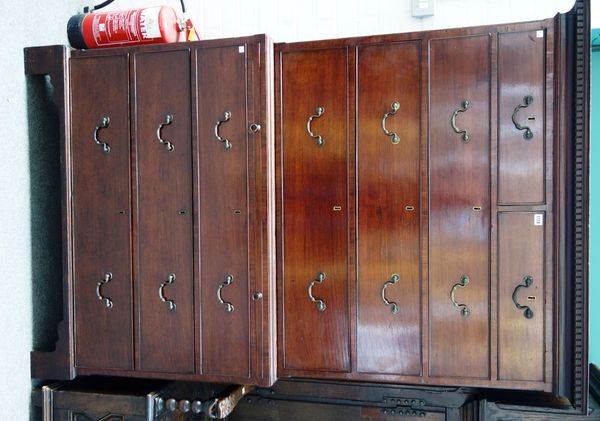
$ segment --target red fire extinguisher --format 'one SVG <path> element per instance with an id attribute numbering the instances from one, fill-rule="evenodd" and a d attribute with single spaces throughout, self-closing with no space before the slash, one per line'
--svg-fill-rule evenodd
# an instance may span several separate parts
<path id="1" fill-rule="evenodd" d="M 81 14 L 70 17 L 67 27 L 68 38 L 72 47 L 79 49 L 84 49 L 134 45 L 164 43 L 191 40 L 195 37 L 195 32 L 190 20 L 179 19 L 174 9 L 166 5 L 121 11 L 115 11 Z"/>

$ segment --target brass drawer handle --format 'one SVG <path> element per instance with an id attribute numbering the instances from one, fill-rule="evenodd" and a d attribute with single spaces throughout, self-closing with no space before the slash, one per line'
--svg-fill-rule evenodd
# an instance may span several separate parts
<path id="1" fill-rule="evenodd" d="M 224 281 L 218 286 L 217 291 L 217 296 L 219 303 L 225 305 L 225 309 L 227 313 L 232 313 L 235 309 L 234 305 L 230 302 L 226 301 L 222 298 L 222 290 L 226 287 L 230 286 L 233 283 L 234 279 L 233 275 L 229 274 L 227 274 Z"/>
<path id="2" fill-rule="evenodd" d="M 389 116 L 396 114 L 400 107 L 399 101 L 394 101 L 391 105 L 391 111 L 384 113 L 381 123 L 381 126 L 385 135 L 391 137 L 391 144 L 398 144 L 400 141 L 400 137 L 394 132 L 390 132 L 386 127 L 386 121 Z"/>
<path id="3" fill-rule="evenodd" d="M 216 121 L 214 128 L 214 133 L 217 140 L 223 143 L 226 150 L 231 150 L 232 146 L 231 142 L 226 138 L 221 136 L 219 132 L 220 125 L 230 120 L 232 115 L 230 111 L 225 111 L 223 115 L 223 119 L 220 119 Z"/>
<path id="4" fill-rule="evenodd" d="M 324 144 L 324 139 L 319 135 L 315 135 L 312 131 L 311 122 L 312 124 L 313 119 L 321 117 L 324 113 L 326 109 L 322 106 L 318 106 L 315 110 L 315 114 L 311 114 L 308 119 L 306 127 L 308 133 L 311 138 L 316 139 L 316 142 L 318 146 L 323 146 Z"/>
<path id="5" fill-rule="evenodd" d="M 160 285 L 159 290 L 159 297 L 162 302 L 166 303 L 169 309 L 169 310 L 174 311 L 176 308 L 176 303 L 172 300 L 167 299 L 164 294 L 164 290 L 166 286 L 173 284 L 176 278 L 175 274 L 171 272 L 168 276 L 167 280 Z"/>
<path id="6" fill-rule="evenodd" d="M 98 137 L 100 130 L 108 127 L 110 123 L 110 116 L 103 116 L 101 120 L 95 128 L 93 132 L 93 141 L 102 148 L 102 152 L 106 154 L 110 153 L 111 148 L 108 143 L 99 140 Z"/>
<path id="7" fill-rule="evenodd" d="M 456 120 L 458 113 L 464 113 L 469 109 L 470 105 L 470 101 L 466 99 L 462 101 L 461 106 L 453 111 L 451 119 L 451 126 L 457 134 L 462 134 L 462 139 L 463 143 L 468 143 L 470 140 L 470 136 L 467 129 L 462 129 L 458 128 L 456 124 Z"/>
<path id="8" fill-rule="evenodd" d="M 309 284 L 308 289 L 308 295 L 311 301 L 316 304 L 318 311 L 323 312 L 327 308 L 326 304 L 323 300 L 313 296 L 312 288 L 317 284 L 322 284 L 326 278 L 326 274 L 323 272 L 318 272 L 316 279 L 312 280 Z"/>
<path id="9" fill-rule="evenodd" d="M 533 97 L 530 95 L 526 95 L 523 99 L 523 104 L 518 104 L 514 110 L 512 116 L 512 121 L 515 126 L 516 130 L 526 130 L 523 134 L 524 139 L 529 140 L 533 138 L 533 133 L 530 127 L 519 124 L 516 119 L 518 113 L 521 109 L 526 108 L 533 103 Z"/>
<path id="10" fill-rule="evenodd" d="M 452 303 L 455 307 L 459 308 L 462 316 L 465 317 L 469 316 L 470 310 L 467 305 L 462 303 L 458 303 L 455 298 L 455 292 L 457 288 L 463 288 L 467 286 L 470 282 L 470 278 L 466 275 L 462 275 L 458 283 L 454 284 L 450 292 L 450 299 Z"/>
<path id="11" fill-rule="evenodd" d="M 385 293 L 386 289 L 391 285 L 397 284 L 400 278 L 398 274 L 392 274 L 389 280 L 384 283 L 381 292 L 381 297 L 385 305 L 391 307 L 390 309 L 392 314 L 399 314 L 399 307 L 397 303 L 390 301 L 386 298 Z"/>
<path id="12" fill-rule="evenodd" d="M 156 131 L 156 135 L 158 140 L 161 144 L 165 146 L 166 150 L 170 152 L 174 150 L 174 145 L 169 141 L 162 138 L 162 131 L 163 127 L 169 125 L 173 122 L 174 118 L 172 114 L 171 113 L 167 113 L 166 115 L 165 113 L 164 122 L 160 123 Z"/>
<path id="13" fill-rule="evenodd" d="M 97 283 L 96 290 L 96 294 L 99 300 L 104 301 L 105 307 L 110 310 L 113 306 L 113 301 L 108 297 L 103 295 L 102 292 L 102 287 L 107 284 L 111 281 L 113 276 L 111 272 L 106 272 L 103 279 L 99 282 Z"/>
<path id="14" fill-rule="evenodd" d="M 521 288 L 529 288 L 533 283 L 533 277 L 529 275 L 523 276 L 523 283 L 518 285 L 514 290 L 512 295 L 512 299 L 515 305 L 518 310 L 524 310 L 523 314 L 525 318 L 529 319 L 533 318 L 534 314 L 530 307 L 525 305 L 520 304 L 517 300 L 517 296 L 518 292 Z"/>

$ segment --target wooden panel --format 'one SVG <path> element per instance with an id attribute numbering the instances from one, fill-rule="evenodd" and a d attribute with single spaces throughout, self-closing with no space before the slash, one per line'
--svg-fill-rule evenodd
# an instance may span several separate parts
<path id="1" fill-rule="evenodd" d="M 498 345 L 498 377 L 502 380 L 544 381 L 544 283 L 544 213 L 522 212 L 504 212 L 498 214 L 498 230 L 499 234 L 498 259 Z M 513 300 L 513 292 L 518 304 L 529 307 L 532 313 L 532 318 L 525 317 L 527 309 L 518 309 Z M 524 284 L 528 275 L 532 280 L 530 287 L 517 287 Z"/>
<path id="2" fill-rule="evenodd" d="M 253 398 L 242 400 L 228 419 L 232 421 L 277 421 L 281 420 L 292 421 L 343 421 L 347 420 L 366 421 L 442 421 L 446 420 L 445 412 L 433 412 L 417 409 L 398 407 L 387 408 L 370 406 L 344 405 L 314 402 L 257 399 Z"/>
<path id="3" fill-rule="evenodd" d="M 498 34 L 498 102 L 499 106 L 498 125 L 499 135 L 498 140 L 499 204 L 544 203 L 544 151 L 545 129 L 544 123 L 545 95 L 544 83 L 545 77 L 545 38 L 543 30 L 534 31 Z M 513 117 L 518 124 L 531 129 L 532 138 L 525 138 L 526 130 L 518 130 L 513 122 Z M 525 105 L 525 96 L 530 96 L 534 102 L 514 113 L 517 105 Z"/>
<path id="4" fill-rule="evenodd" d="M 447 376 L 485 378 L 489 376 L 489 318 L 490 182 L 490 72 L 489 35 L 433 40 L 430 44 L 430 225 L 429 305 L 430 319 L 430 375 L 435 376 Z M 467 304 L 470 314 L 465 318 L 450 300 L 451 291 L 464 274 L 471 279 L 467 286 L 454 288 L 456 302 Z M 456 125 L 459 129 L 467 129 L 469 134 L 468 143 L 464 142 L 462 135 L 454 132 L 450 124 L 452 113 L 460 107 L 464 99 L 470 102 L 468 110 L 457 114 Z"/>
<path id="5" fill-rule="evenodd" d="M 252 157 L 253 145 L 249 142 L 246 103 L 246 53 L 244 45 L 221 48 L 197 49 L 198 107 L 199 177 L 201 291 L 202 343 L 202 372 L 206 374 L 217 374 L 244 377 L 250 377 L 250 330 L 249 239 L 248 235 L 250 213 L 248 191 L 248 159 Z M 219 134 L 232 143 L 228 150 L 215 136 L 215 122 L 224 119 L 224 112 L 230 112 L 230 119 L 219 126 Z M 221 290 L 223 301 L 233 304 L 233 311 L 227 312 L 227 305 L 218 302 L 217 289 L 225 282 L 227 275 L 232 275 L 233 282 Z"/>
<path id="6" fill-rule="evenodd" d="M 75 327 L 76 343 L 76 366 L 118 369 L 133 369 L 131 245 L 130 156 L 128 105 L 128 62 L 125 56 L 109 57 L 71 60 L 72 141 L 74 238 Z M 106 115 L 109 119 L 108 126 L 99 130 L 98 140 L 109 145 L 110 153 L 104 153 L 102 146 L 95 143 L 93 139 L 94 129 Z M 110 308 L 106 306 L 107 302 L 97 299 L 96 288 L 108 272 L 112 275 L 107 283 L 101 286 L 100 293 L 110 299 L 113 304 Z"/>
<path id="7" fill-rule="evenodd" d="M 137 210 L 138 238 L 137 292 L 139 299 L 139 368 L 148 371 L 177 372 L 194 372 L 193 243 L 192 168 L 191 137 L 190 58 L 188 50 L 135 55 L 135 137 L 137 152 L 137 179 L 138 197 Z M 171 151 L 157 139 L 157 129 L 167 114 L 172 114 L 173 121 L 161 129 L 161 136 L 174 145 Z M 172 300 L 176 306 L 172 311 L 159 295 L 159 291 L 164 283 L 162 290 L 166 300 Z M 165 285 L 171 273 L 175 275 L 174 282 Z"/>
<path id="8" fill-rule="evenodd" d="M 419 165 L 420 113 L 420 42 L 360 47 L 358 61 L 358 308 L 357 367 L 362 372 L 419 375 L 421 371 L 421 322 L 419 254 L 420 246 Z M 391 111 L 392 102 L 399 102 L 399 110 L 385 120 L 387 129 L 400 137 L 399 143 L 394 144 L 391 137 L 386 136 L 382 128 L 382 115 Z M 399 311 L 394 315 L 391 306 L 385 304 L 382 298 L 382 287 L 395 274 L 400 275 L 397 284 L 387 284 L 385 294 L 387 301 L 397 303 Z"/>
<path id="9" fill-rule="evenodd" d="M 282 64 L 282 97 L 283 205 L 283 280 L 279 293 L 283 293 L 283 363 L 285 369 L 349 370 L 349 320 L 347 250 L 348 229 L 347 218 L 347 151 L 348 145 L 347 106 L 347 51 L 341 48 L 307 52 L 284 53 Z M 324 113 L 312 121 L 312 131 L 323 137 L 325 143 L 321 146 L 307 134 L 307 121 L 319 105 L 324 107 Z M 326 306 L 325 311 L 319 311 L 316 304 L 309 299 L 308 288 L 321 271 L 327 276 L 321 284 L 316 283 L 312 291 L 315 298 L 323 300 Z"/>

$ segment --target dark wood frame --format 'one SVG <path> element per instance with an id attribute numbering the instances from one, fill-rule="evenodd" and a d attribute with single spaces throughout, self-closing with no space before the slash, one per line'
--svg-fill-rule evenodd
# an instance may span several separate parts
<path id="1" fill-rule="evenodd" d="M 543 21 L 513 24 L 412 33 L 281 44 L 275 44 L 276 150 L 276 183 L 278 187 L 276 199 L 278 311 L 278 364 L 280 377 L 311 377 L 335 379 L 357 380 L 356 376 L 348 373 L 332 373 L 287 369 L 282 371 L 283 363 L 282 337 L 283 333 L 282 304 L 283 261 L 282 154 L 281 140 L 282 92 L 281 82 L 282 54 L 289 52 L 336 48 L 347 48 L 350 61 L 354 60 L 355 48 L 359 45 L 371 45 L 412 40 L 416 38 L 426 40 L 438 37 L 461 36 L 490 32 L 521 31 L 547 28 L 554 33 L 554 43 L 547 44 L 547 63 L 554 77 L 547 80 L 551 92 L 553 84 L 554 97 L 549 98 L 546 112 L 552 115 L 553 126 L 548 124 L 547 131 L 553 140 L 556 165 L 548 168 L 547 179 L 550 186 L 554 185 L 555 196 L 549 204 L 554 213 L 556 232 L 550 234 L 549 245 L 553 244 L 556 262 L 548 268 L 548 279 L 554 281 L 548 288 L 547 299 L 558 304 L 548 310 L 553 321 L 554 341 L 546 344 L 554 355 L 551 363 L 546 365 L 546 391 L 569 399 L 574 409 L 583 412 L 587 409 L 587 284 L 588 156 L 589 82 L 589 0 L 577 0 L 571 12 Z M 448 382 L 403 376 L 373 375 L 367 380 L 419 384 L 453 385 L 457 379 Z M 349 272 L 350 330 L 356 331 L 356 304 L 353 295 L 355 291 L 354 254 L 349 254 Z M 427 156 L 427 103 L 421 103 L 422 160 Z M 427 227 L 423 224 L 422 264 L 427 266 Z M 348 220 L 349 250 L 354 249 L 355 220 Z M 354 108 L 350 106 L 348 117 L 350 126 L 350 139 L 354 138 Z M 427 164 L 422 164 L 422 191 L 427 192 Z M 427 72 L 423 70 L 421 90 L 427 90 Z M 350 162 L 348 172 L 351 179 L 356 176 L 354 166 Z M 426 353 L 428 346 L 427 332 L 423 332 L 423 346 Z M 488 386 L 469 379 L 468 384 L 474 387 Z M 427 355 L 423 356 L 423 371 L 428 372 Z M 426 203 L 422 200 L 422 215 L 427 213 Z M 352 99 L 356 93 L 351 86 L 349 94 Z M 351 188 L 349 201 L 354 200 Z M 428 294 L 424 285 L 422 294 Z M 520 387 L 506 384 L 502 387 Z M 559 102 L 559 106 L 553 106 L 553 102 Z"/>
<path id="2" fill-rule="evenodd" d="M 588 290 L 587 249 L 588 245 L 589 147 L 589 60 L 590 0 L 577 0 L 569 13 L 557 16 L 553 21 L 556 37 L 555 52 L 556 58 L 555 97 L 560 103 L 554 114 L 556 151 L 560 153 L 560 164 L 555 168 L 556 182 L 566 187 L 559 191 L 554 203 L 555 214 L 559 221 L 556 237 L 556 251 L 561 263 L 555 269 L 556 290 L 555 297 L 563 305 L 556 309 L 557 322 L 554 348 L 556 355 L 553 365 L 555 387 L 551 392 L 567 398 L 574 409 L 581 413 L 585 412 L 587 407 L 588 372 L 587 365 Z M 54 352 L 33 351 L 31 355 L 32 378 L 71 379 L 77 375 L 74 365 L 74 343 L 72 303 L 73 291 L 71 272 L 72 251 L 68 245 L 71 237 L 70 169 L 66 162 L 70 155 L 69 86 L 68 59 L 72 51 L 62 46 L 25 48 L 25 74 L 30 75 L 49 75 L 54 85 L 54 100 L 58 107 L 60 119 L 61 195 L 62 201 L 63 277 L 62 281 L 63 319 L 58 326 L 59 337 Z M 328 41 L 319 45 L 334 46 L 361 43 L 376 43 L 409 39 L 411 34 L 403 34 Z M 281 232 L 281 192 L 277 190 L 277 230 Z M 262 80 L 261 85 L 267 94 L 271 91 L 272 80 Z M 296 47 L 280 45 L 275 48 L 277 52 Z M 277 254 L 277 267 L 281 269 L 282 255 Z M 281 174 L 276 172 L 276 185 L 281 185 Z M 536 27 L 536 23 L 522 24 L 524 28 Z M 267 48 L 266 62 L 270 64 L 270 49 Z M 274 344 L 269 342 L 270 355 L 274 354 Z M 276 73 L 281 65 L 275 56 Z M 432 35 L 445 33 L 449 31 L 432 31 Z M 274 305 L 274 297 L 269 297 L 271 309 Z M 270 321 L 274 323 L 275 312 L 271 312 Z M 166 47 L 146 47 L 149 51 Z M 423 118 L 422 128 L 427 128 L 427 121 Z M 182 379 L 192 379 L 187 376 L 173 376 Z M 279 133 L 280 128 L 276 122 L 275 132 Z M 276 156 L 280 156 L 282 150 L 276 149 Z M 275 90 L 280 94 L 280 86 L 276 85 Z M 279 253 L 282 244 L 278 238 Z M 279 111 L 282 104 L 275 104 Z M 271 261 L 266 264 L 273 266 L 275 262 Z M 312 45 L 307 42 L 302 48 Z M 469 28 L 461 33 L 468 34 Z M 276 277 L 281 280 L 281 272 Z"/>
<path id="3" fill-rule="evenodd" d="M 256 220 L 261 227 L 255 230 L 258 234 L 251 239 L 261 251 L 262 258 L 256 262 L 257 282 L 256 289 L 263 293 L 261 309 L 252 314 L 259 317 L 262 325 L 255 328 L 262 330 L 262 337 L 251 332 L 251 343 L 256 345 L 257 352 L 251 363 L 260 379 L 256 384 L 269 385 L 275 381 L 276 367 L 272 361 L 276 360 L 275 315 L 275 259 L 274 254 L 275 232 L 273 219 L 274 207 L 274 164 L 269 157 L 273 155 L 273 124 L 272 117 L 273 105 L 272 57 L 273 41 L 267 35 L 256 35 L 248 37 L 134 47 L 123 47 L 87 51 L 73 50 L 63 46 L 33 47 L 24 49 L 25 73 L 29 76 L 48 75 L 54 87 L 54 101 L 58 108 L 61 175 L 62 231 L 62 288 L 62 319 L 58 326 L 58 338 L 54 351 L 31 351 L 31 377 L 38 379 L 69 380 L 79 375 L 117 375 L 121 376 L 193 381 L 244 382 L 244 379 L 217 375 L 195 374 L 179 374 L 143 371 L 126 371 L 77 367 L 75 357 L 73 253 L 73 222 L 71 150 L 70 58 L 125 55 L 137 52 L 157 52 L 190 49 L 191 61 L 196 59 L 195 49 L 244 45 L 252 45 L 258 57 L 256 65 L 265 66 L 264 70 L 248 76 L 259 85 L 250 98 L 254 105 L 261 104 L 265 109 L 263 114 L 261 107 L 256 107 L 256 117 L 261 123 L 260 138 L 253 157 L 256 161 L 252 174 L 263 185 L 255 203 L 251 203 L 256 212 Z M 197 109 L 197 95 L 192 93 L 189 100 L 193 102 L 193 112 Z M 192 76 L 192 88 L 196 87 L 196 77 Z M 198 273 L 196 266 L 194 272 L 197 280 Z M 193 194 L 198 195 L 195 186 Z M 196 198 L 193 207 L 197 209 Z M 194 365 L 199 364 L 195 357 Z M 198 312 L 194 316 L 198 321 Z"/>

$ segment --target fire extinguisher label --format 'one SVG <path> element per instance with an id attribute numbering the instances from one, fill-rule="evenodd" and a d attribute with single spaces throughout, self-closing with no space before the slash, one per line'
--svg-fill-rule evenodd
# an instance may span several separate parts
<path id="1" fill-rule="evenodd" d="M 161 6 L 142 9 L 138 9 L 105 13 L 95 15 L 92 25 L 92 29 L 94 40 L 98 46 L 109 45 L 124 45 L 150 41 L 154 39 L 162 37 L 159 17 L 161 10 Z"/>
<path id="2" fill-rule="evenodd" d="M 143 39 L 157 38 L 161 37 L 159 22 L 159 15 L 161 7 L 151 7 L 153 8 L 142 9 L 139 22 L 141 35 Z"/>

